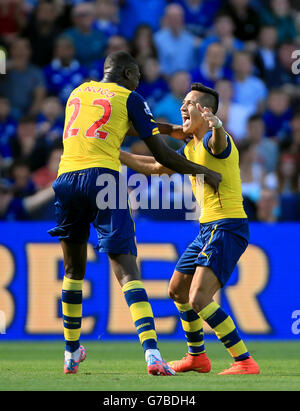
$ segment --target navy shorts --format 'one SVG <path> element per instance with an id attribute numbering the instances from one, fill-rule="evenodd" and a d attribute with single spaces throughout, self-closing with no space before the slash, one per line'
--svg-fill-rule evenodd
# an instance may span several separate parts
<path id="1" fill-rule="evenodd" d="M 52 236 L 57 236 L 61 239 L 75 243 L 84 243 L 88 242 L 90 231 L 90 224 L 92 223 L 97 231 L 98 241 L 98 251 L 103 252 L 117 254 L 130 254 L 137 255 L 137 251 L 135 239 L 135 227 L 128 201 L 127 185 L 124 185 L 123 196 L 119 202 L 120 186 L 122 177 L 119 172 L 110 169 L 102 168 L 90 168 L 88 169 L 65 173 L 59 176 L 52 185 L 55 192 L 55 201 L 56 227 L 47 232 Z M 105 208 L 100 204 L 102 199 L 102 204 L 110 204 L 110 207 Z M 101 185 L 97 185 L 97 178 L 100 184 L 98 177 L 102 180 Z M 107 184 L 109 179 L 112 184 Z"/>
<path id="2" fill-rule="evenodd" d="M 246 249 L 249 241 L 249 232 L 248 219 L 223 219 L 208 223 L 200 224 L 200 230 L 199 234 L 191 244 L 187 248 L 180 258 L 175 269 L 180 272 L 186 274 L 194 275 L 197 266 L 203 266 L 210 267 L 216 276 L 224 286 L 229 279 L 239 259 Z"/>

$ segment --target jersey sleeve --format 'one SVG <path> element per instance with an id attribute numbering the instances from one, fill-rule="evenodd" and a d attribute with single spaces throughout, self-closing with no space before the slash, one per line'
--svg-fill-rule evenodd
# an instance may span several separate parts
<path id="1" fill-rule="evenodd" d="M 220 159 L 225 159 L 230 155 L 231 151 L 231 142 L 229 136 L 228 138 L 228 134 L 226 134 L 227 142 L 228 143 L 226 148 L 225 148 L 223 152 L 219 153 L 218 155 L 214 155 L 208 145 L 208 143 L 210 139 L 212 136 L 212 131 L 208 131 L 203 138 L 203 145 L 206 150 L 214 157 Z"/>
<path id="2" fill-rule="evenodd" d="M 127 106 L 128 116 L 137 132 L 139 133 L 140 138 L 144 139 L 153 135 L 159 134 L 159 130 L 148 105 L 141 95 L 136 92 L 131 92 L 127 100 Z"/>

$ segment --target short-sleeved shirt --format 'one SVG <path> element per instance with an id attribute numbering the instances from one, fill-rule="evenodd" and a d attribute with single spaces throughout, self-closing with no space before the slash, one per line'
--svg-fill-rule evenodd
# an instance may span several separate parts
<path id="1" fill-rule="evenodd" d="M 12 111 L 15 117 L 19 117 L 25 114 L 28 109 L 31 106 L 34 92 L 37 87 L 45 87 L 45 82 L 44 77 L 42 72 L 39 68 L 35 66 L 30 64 L 25 70 L 19 70 L 13 69 L 8 71 L 8 72 L 3 78 L 0 82 L 0 93 L 8 98 L 12 107 Z"/>
<path id="2" fill-rule="evenodd" d="M 201 209 L 200 223 L 206 223 L 218 220 L 225 219 L 247 218 L 243 205 L 239 164 L 239 156 L 238 151 L 231 136 L 227 132 L 227 148 L 221 153 L 215 156 L 209 147 L 208 142 L 212 135 L 212 131 L 208 131 L 196 147 L 193 139 L 188 141 L 177 152 L 191 161 L 206 167 L 214 171 L 221 173 L 222 177 L 218 191 L 215 193 L 212 187 L 204 182 L 204 187 L 201 181 L 194 176 L 190 177 L 191 182 L 194 195 Z"/>
<path id="3" fill-rule="evenodd" d="M 63 173 L 96 167 L 106 168 L 119 171 L 120 165 L 119 157 L 120 153 L 120 147 L 127 131 L 132 123 L 142 140 L 143 139 L 159 133 L 158 127 L 153 118 L 148 105 L 140 95 L 125 88 L 115 83 L 107 83 L 92 81 L 82 84 L 72 92 L 66 104 L 65 121 L 63 140 L 64 149 L 59 168 L 58 175 Z"/>

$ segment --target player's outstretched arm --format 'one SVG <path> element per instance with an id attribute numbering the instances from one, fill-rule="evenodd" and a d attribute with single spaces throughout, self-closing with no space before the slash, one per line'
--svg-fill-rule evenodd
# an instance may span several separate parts
<path id="1" fill-rule="evenodd" d="M 183 141 L 184 140 L 188 137 L 186 134 L 184 134 L 182 125 L 176 125 L 168 123 L 155 122 L 159 130 L 160 134 L 168 135 L 175 139 Z M 139 135 L 133 125 L 131 125 L 131 126 L 127 132 L 126 135 L 131 136 L 137 136 Z"/>
<path id="2" fill-rule="evenodd" d="M 200 104 L 197 104 L 197 108 L 202 112 L 202 116 L 209 124 L 212 129 L 212 136 L 209 140 L 208 145 L 214 155 L 217 155 L 221 153 L 226 149 L 227 145 L 227 138 L 226 133 L 222 125 L 222 121 L 215 115 L 206 107 L 202 108 Z"/>
<path id="3" fill-rule="evenodd" d="M 168 146 L 163 139 L 158 133 L 157 135 L 153 135 L 143 140 L 149 149 L 152 153 L 156 161 L 161 164 L 165 167 L 176 172 L 183 174 L 204 175 L 204 181 L 214 189 L 215 193 L 218 189 L 219 184 L 222 178 L 220 174 L 198 164 L 192 162 L 188 160 L 184 157 L 177 153 Z"/>
<path id="4" fill-rule="evenodd" d="M 220 174 L 206 168 L 190 161 L 173 150 L 165 143 L 154 120 L 150 109 L 145 101 L 138 93 L 132 92 L 127 99 L 127 105 L 128 117 L 139 134 L 153 155 L 156 161 L 166 168 L 182 174 L 204 175 L 204 181 L 213 187 L 214 191 L 217 192 L 221 178 Z"/>
<path id="5" fill-rule="evenodd" d="M 157 122 L 157 124 L 160 134 L 163 134 L 168 135 L 175 139 L 180 140 L 185 140 L 188 136 L 185 134 L 184 134 L 182 125 L 176 125 L 167 123 L 163 123 Z"/>
<path id="6" fill-rule="evenodd" d="M 140 173 L 147 175 L 158 174 L 156 175 L 167 174 L 172 174 L 175 172 L 159 164 L 153 156 L 148 156 L 138 155 L 130 153 L 124 151 L 120 151 L 120 159 L 121 163 L 126 165 L 132 169 Z"/>

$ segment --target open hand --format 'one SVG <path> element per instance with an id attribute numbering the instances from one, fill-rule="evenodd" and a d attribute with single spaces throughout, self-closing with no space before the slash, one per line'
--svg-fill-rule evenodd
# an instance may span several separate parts
<path id="1" fill-rule="evenodd" d="M 207 107 L 202 108 L 202 107 L 198 102 L 197 107 L 200 112 L 201 110 L 202 116 L 206 122 L 207 120 L 210 128 L 217 126 L 219 123 L 219 118 L 212 113 Z"/>

